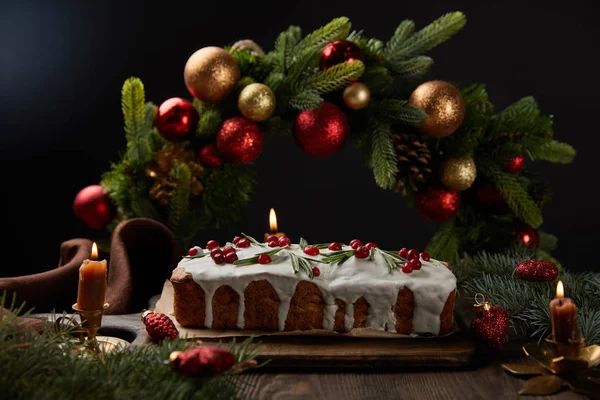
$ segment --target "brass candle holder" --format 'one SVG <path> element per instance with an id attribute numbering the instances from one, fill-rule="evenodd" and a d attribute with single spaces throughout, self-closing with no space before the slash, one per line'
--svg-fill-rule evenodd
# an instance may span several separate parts
<path id="1" fill-rule="evenodd" d="M 72 307 L 80 316 L 81 320 L 81 327 L 86 332 L 84 340 L 86 348 L 93 353 L 100 353 L 100 347 L 97 338 L 97 333 L 101 326 L 102 316 L 105 310 L 109 307 L 109 303 L 105 303 L 102 309 L 96 310 L 82 310 L 76 302 Z"/>

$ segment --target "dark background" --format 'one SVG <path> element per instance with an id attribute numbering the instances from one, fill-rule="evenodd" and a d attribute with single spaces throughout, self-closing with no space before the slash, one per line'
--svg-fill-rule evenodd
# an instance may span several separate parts
<path id="1" fill-rule="evenodd" d="M 589 261 L 598 237 L 596 231 L 599 221 L 596 191 L 598 128 L 598 67 L 595 58 L 600 30 L 592 0 L 571 0 L 567 2 L 479 1 L 327 1 L 279 2 L 276 8 L 249 1 L 240 6 L 230 2 L 54 1 L 0 1 L 0 127 L 2 229 L 7 235 L 2 253 L 0 276 L 27 274 L 53 268 L 58 260 L 60 242 L 75 237 L 102 238 L 108 233 L 87 230 L 73 217 L 72 200 L 82 187 L 99 182 L 101 174 L 125 147 L 119 96 L 122 83 L 128 76 L 139 76 L 145 84 L 147 99 L 157 103 L 174 96 L 190 98 L 183 81 L 183 67 L 188 57 L 197 49 L 209 45 L 224 46 L 249 37 L 269 51 L 278 33 L 292 24 L 301 26 L 305 34 L 339 16 L 349 16 L 355 29 L 364 29 L 366 35 L 387 40 L 402 19 L 413 19 L 419 29 L 446 12 L 461 10 L 469 20 L 461 33 L 429 54 L 436 60 L 432 77 L 464 84 L 484 82 L 498 111 L 523 96 L 534 95 L 545 113 L 555 115 L 555 139 L 573 144 L 579 153 L 571 165 L 540 165 L 555 191 L 554 200 L 544 208 L 544 229 L 560 236 L 556 257 L 573 270 L 599 269 Z M 355 237 L 378 242 L 382 247 L 424 247 L 438 225 L 425 222 L 396 194 L 379 189 L 352 145 L 327 160 L 315 159 L 301 152 L 290 137 L 270 139 L 257 163 L 259 183 L 241 222 L 204 235 L 225 241 L 241 231 L 260 237 L 268 228 L 267 219 L 270 206 L 277 210 L 280 228 L 296 241 L 301 235 L 312 241 L 349 240 Z"/>

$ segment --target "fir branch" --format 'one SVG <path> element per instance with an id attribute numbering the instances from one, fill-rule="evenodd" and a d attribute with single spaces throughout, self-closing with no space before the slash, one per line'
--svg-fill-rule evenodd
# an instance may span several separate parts
<path id="1" fill-rule="evenodd" d="M 355 60 L 351 62 L 344 62 L 333 66 L 323 71 L 321 71 L 309 77 L 303 82 L 302 86 L 311 89 L 320 94 L 331 92 L 345 88 L 350 83 L 359 79 L 364 71 L 364 64 L 359 60 Z"/>
<path id="2" fill-rule="evenodd" d="M 176 234 L 180 231 L 180 225 L 187 217 L 189 210 L 191 172 L 186 163 L 175 163 L 171 170 L 170 175 L 176 182 L 176 186 L 173 191 L 172 195 L 169 202 L 169 224 Z"/>
<path id="3" fill-rule="evenodd" d="M 385 99 L 373 104 L 374 110 L 378 115 L 409 126 L 419 126 L 428 115 L 422 109 L 410 104 L 407 100 Z"/>
<path id="4" fill-rule="evenodd" d="M 568 144 L 552 140 L 538 147 L 528 149 L 531 155 L 535 159 L 542 160 L 554 163 L 568 164 L 572 162 L 576 154 L 576 152 L 574 148 Z"/>
<path id="5" fill-rule="evenodd" d="M 318 49 L 335 40 L 344 39 L 348 36 L 351 26 L 349 19 L 345 17 L 340 17 L 334 19 L 326 25 L 307 35 L 297 46 L 297 50 L 301 50 L 317 48 Z"/>
<path id="6" fill-rule="evenodd" d="M 121 103 L 124 120 L 124 129 L 126 134 L 127 144 L 127 157 L 130 163 L 136 168 L 141 168 L 152 159 L 152 150 L 150 144 L 146 121 L 145 104 L 145 96 L 144 87 L 140 79 L 132 77 L 126 80 L 122 88 L 122 98 Z"/>
<path id="7" fill-rule="evenodd" d="M 238 220 L 242 207 L 248 203 L 254 184 L 255 168 L 251 165 L 226 164 L 220 168 L 212 170 L 209 177 L 203 181 L 205 187 L 202 196 L 203 211 L 210 216 L 209 222 L 218 228 L 223 224 Z"/>
<path id="8" fill-rule="evenodd" d="M 557 247 L 557 243 L 558 239 L 556 236 L 540 230 L 538 230 L 539 242 L 538 247 L 542 249 L 547 252 L 551 252 L 555 250 Z"/>
<path id="9" fill-rule="evenodd" d="M 394 34 L 386 44 L 385 53 L 386 59 L 397 53 L 406 40 L 414 33 L 415 23 L 411 20 L 404 20 L 399 24 L 394 33 Z"/>
<path id="10" fill-rule="evenodd" d="M 397 163 L 395 150 L 392 142 L 390 125 L 385 121 L 381 121 L 375 118 L 371 118 L 370 122 L 371 128 L 371 144 L 370 165 L 373 170 L 376 182 L 382 189 L 392 189 L 396 183 Z"/>
<path id="11" fill-rule="evenodd" d="M 323 101 L 323 99 L 316 90 L 312 89 L 308 89 L 293 96 L 289 101 L 289 104 L 293 109 L 298 110 L 310 110 L 318 108 Z"/>
<path id="12" fill-rule="evenodd" d="M 412 78 L 421 77 L 427 74 L 433 64 L 433 59 L 429 57 L 425 56 L 417 56 L 405 61 L 392 60 L 387 63 L 388 67 L 395 72 L 402 78 L 408 79 Z"/>
<path id="13" fill-rule="evenodd" d="M 278 136 L 287 136 L 291 134 L 293 126 L 292 122 L 288 119 L 283 118 L 279 116 L 275 116 L 268 119 L 260 125 L 265 128 L 262 130 L 269 135 Z"/>
<path id="14" fill-rule="evenodd" d="M 445 260 L 451 263 L 458 259 L 459 243 L 459 238 L 455 228 L 455 220 L 449 220 L 442 225 L 435 234 L 427 245 L 425 250 L 429 253 L 431 257 L 441 260 Z"/>

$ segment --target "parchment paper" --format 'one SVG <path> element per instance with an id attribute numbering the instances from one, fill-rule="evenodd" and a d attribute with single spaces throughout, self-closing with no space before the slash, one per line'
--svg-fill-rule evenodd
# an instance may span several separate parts
<path id="1" fill-rule="evenodd" d="M 286 332 L 272 331 L 242 330 L 225 330 L 192 328 L 182 327 L 177 321 L 174 316 L 173 305 L 173 287 L 170 281 L 166 280 L 164 284 L 160 299 L 157 302 L 154 311 L 163 313 L 172 319 L 179 332 L 181 338 L 187 338 L 210 339 L 217 338 L 259 336 L 335 336 L 350 337 L 391 339 L 408 338 L 435 338 L 439 336 L 408 335 L 382 331 L 369 328 L 355 328 L 346 333 L 342 333 L 321 329 L 317 329 L 306 331 L 284 331 Z M 452 335 L 460 330 L 455 321 L 451 333 L 444 336 Z"/>

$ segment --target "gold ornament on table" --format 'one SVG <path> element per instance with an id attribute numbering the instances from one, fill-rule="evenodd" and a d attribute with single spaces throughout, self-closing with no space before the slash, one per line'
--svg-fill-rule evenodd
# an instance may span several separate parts
<path id="1" fill-rule="evenodd" d="M 205 169 L 195 159 L 195 155 L 193 151 L 184 149 L 178 146 L 171 146 L 156 153 L 154 157 L 155 165 L 145 167 L 146 176 L 154 181 L 149 191 L 150 197 L 158 202 L 162 205 L 167 205 L 175 187 L 177 186 L 177 181 L 170 176 L 171 168 L 177 163 L 183 163 L 187 165 L 191 171 L 190 192 L 193 196 L 197 196 L 201 194 L 204 188 L 203 185 L 199 179 Z"/>
<path id="2" fill-rule="evenodd" d="M 474 161 L 470 158 L 449 158 L 442 162 L 440 170 L 440 179 L 442 183 L 446 188 L 457 191 L 463 191 L 471 187 L 475 180 L 477 175 L 477 170 Z"/>
<path id="3" fill-rule="evenodd" d="M 265 54 L 263 49 L 257 44 L 252 40 L 246 39 L 242 40 L 240 40 L 236 42 L 232 45 L 231 50 L 249 50 L 253 53 L 259 56 L 264 56 Z"/>
<path id="4" fill-rule="evenodd" d="M 458 89 L 450 83 L 443 81 L 436 80 L 423 83 L 414 90 L 409 99 L 411 104 L 424 110 L 428 116 L 423 122 L 419 128 L 423 135 L 434 138 L 442 138 L 450 135 L 456 131 L 463 121 L 465 113 L 465 103 L 462 95 Z"/>
<path id="5" fill-rule="evenodd" d="M 362 109 L 368 106 L 370 100 L 371 94 L 369 88 L 364 84 L 360 82 L 353 82 L 343 90 L 343 98 L 344 102 L 349 108 L 353 110 L 357 110 Z"/>
<path id="6" fill-rule="evenodd" d="M 195 97 L 201 100 L 209 102 L 218 102 L 227 96 L 233 89 L 240 78 L 240 70 L 236 60 L 229 52 L 221 48 L 213 46 L 209 46 L 198 50 L 189 57 L 184 69 L 184 77 L 185 83 L 190 93 Z"/>
<path id="7" fill-rule="evenodd" d="M 432 157 L 431 152 L 427 143 L 427 139 L 415 134 L 403 133 L 392 134 L 392 139 L 396 153 L 398 171 L 396 175 L 397 182 L 394 190 L 403 196 L 407 196 L 407 185 L 414 191 L 418 191 L 418 185 L 425 183 L 432 173 L 429 163 Z"/>
<path id="8" fill-rule="evenodd" d="M 276 104 L 276 98 L 274 93 L 268 86 L 261 83 L 252 83 L 244 87 L 240 93 L 238 99 L 238 108 L 243 115 L 250 120 L 259 122 L 268 119 L 274 112 Z"/>

